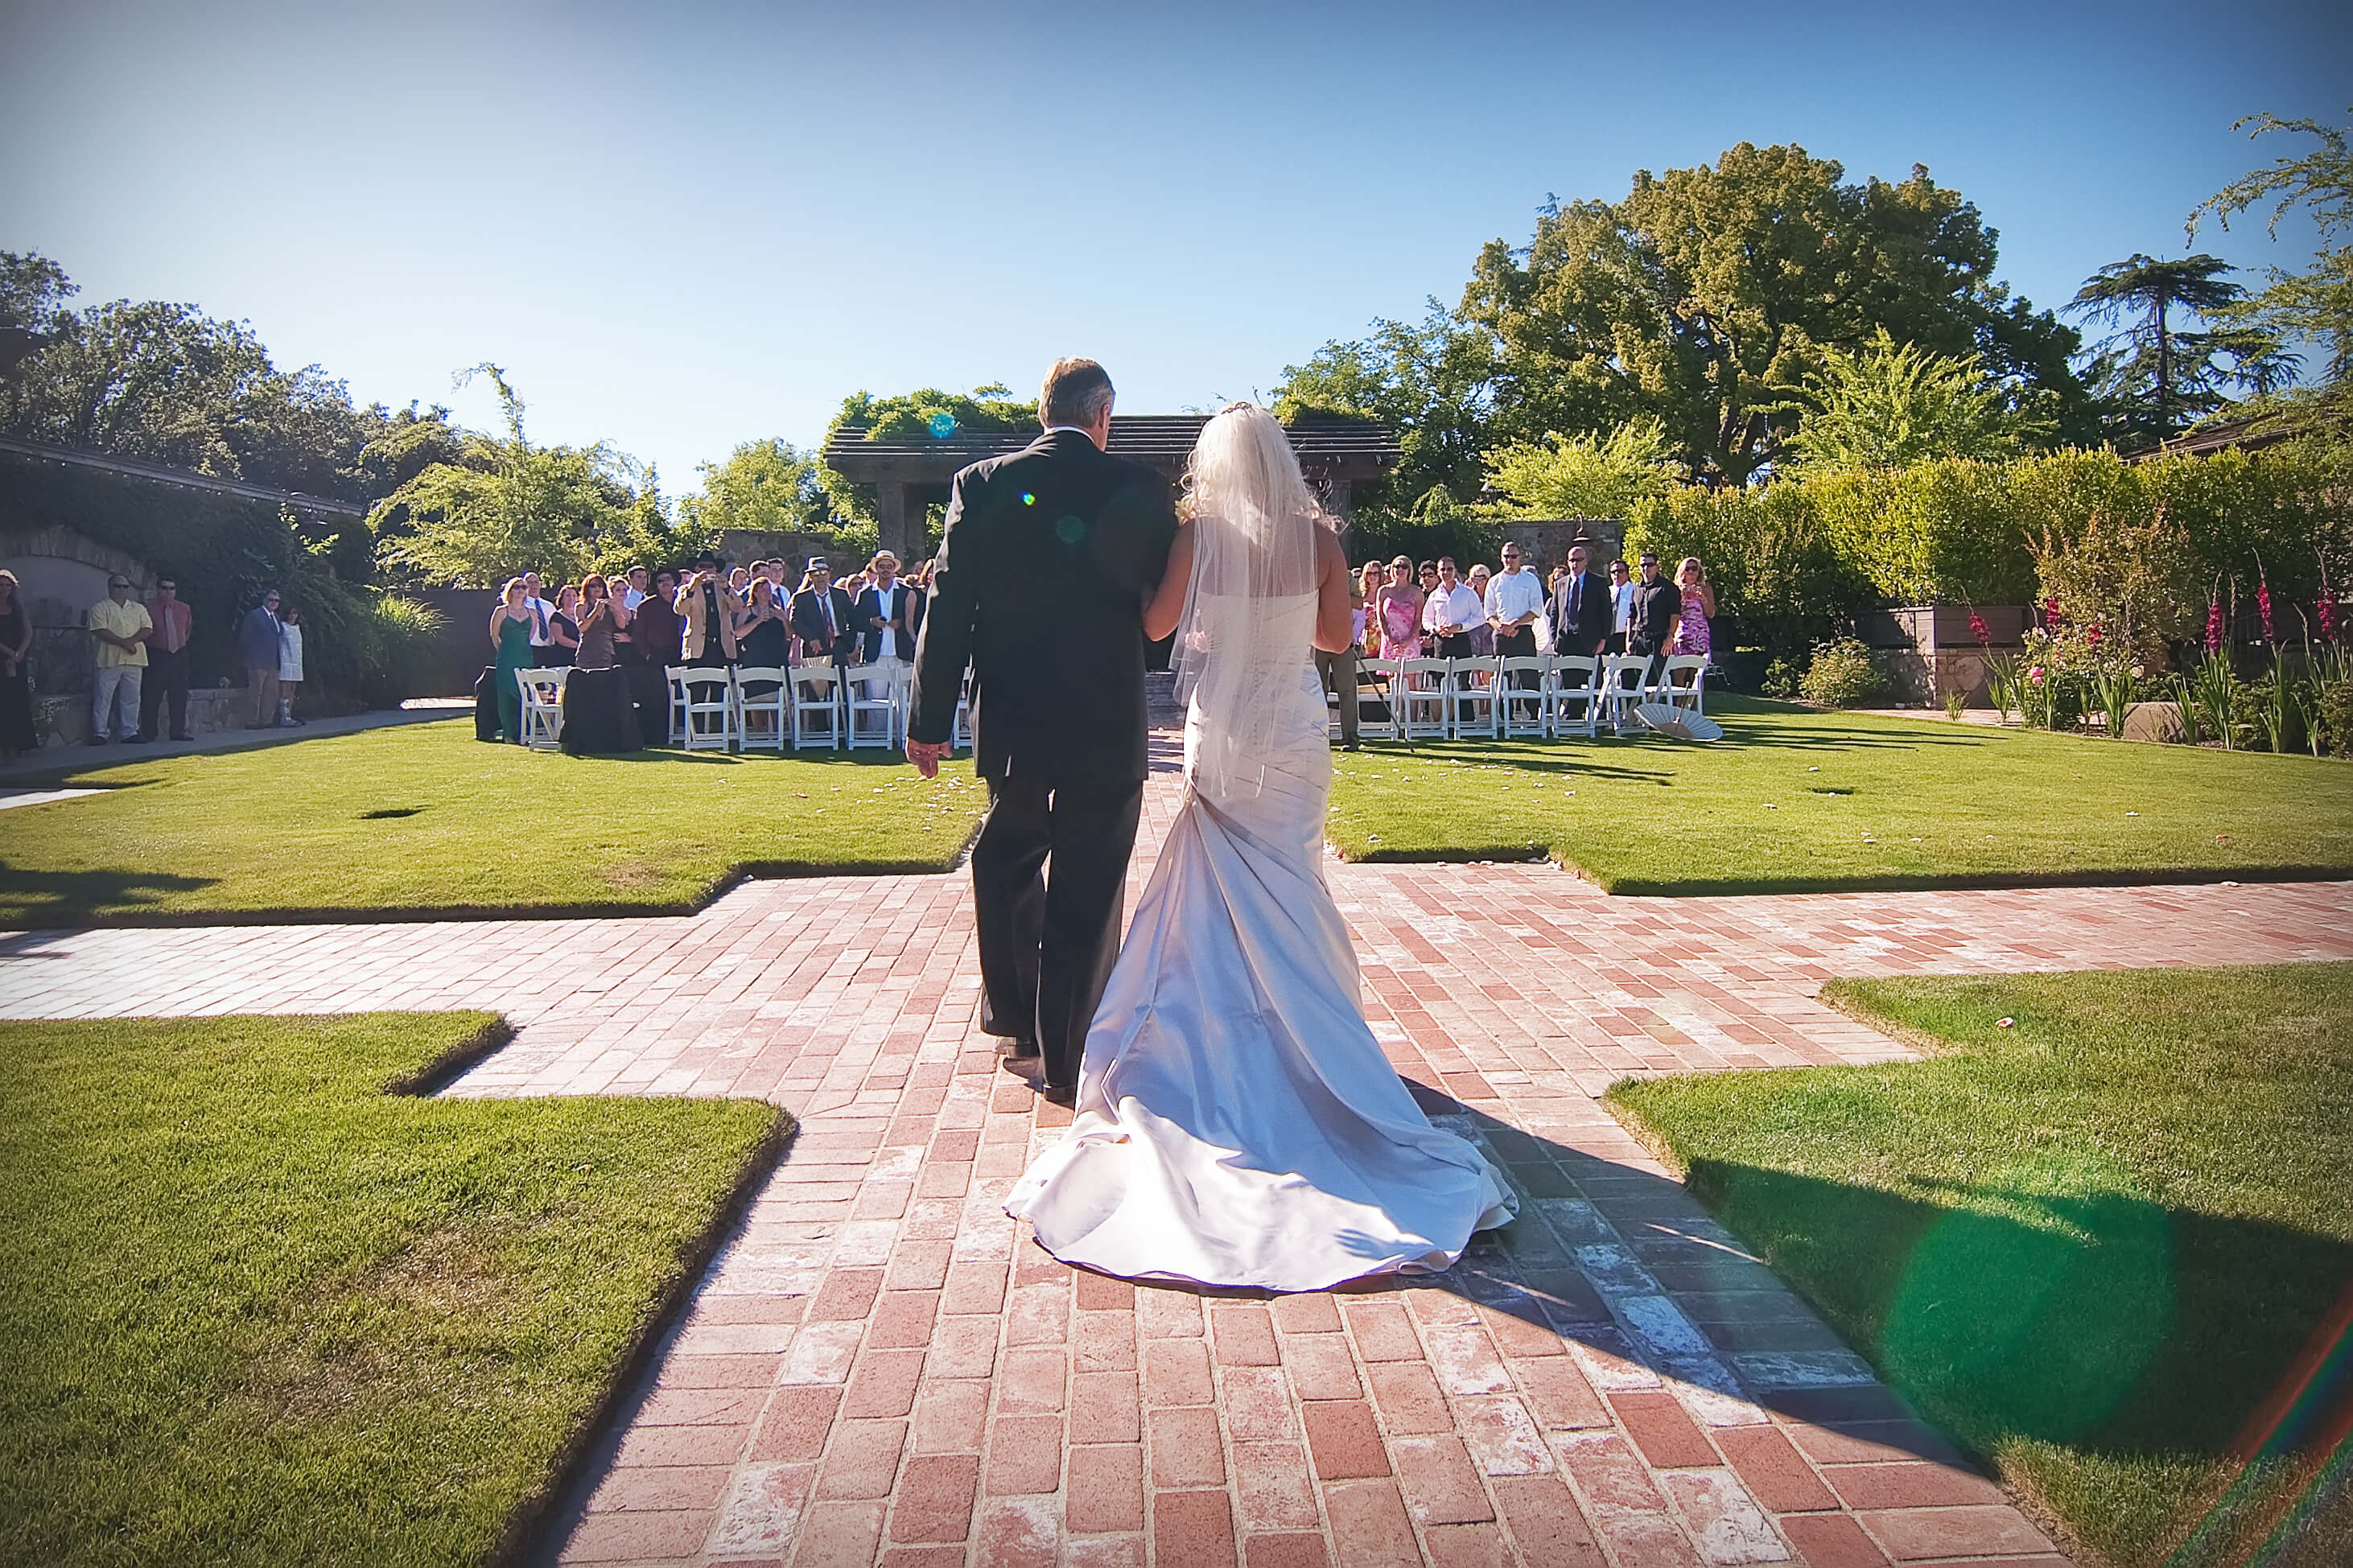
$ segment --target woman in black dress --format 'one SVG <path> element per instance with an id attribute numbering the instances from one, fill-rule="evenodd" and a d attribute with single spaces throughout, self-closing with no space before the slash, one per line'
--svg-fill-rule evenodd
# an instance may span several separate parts
<path id="1" fill-rule="evenodd" d="M 14 761 L 18 755 L 37 749 L 38 740 L 34 720 L 29 660 L 32 628 L 29 615 L 23 603 L 19 584 L 13 573 L 0 569 L 0 762 Z"/>
<path id="2" fill-rule="evenodd" d="M 765 576 L 752 579 L 749 606 L 737 615 L 736 630 L 739 666 L 756 668 L 782 668 L 786 664 L 788 624 L 785 607 L 777 602 L 772 583 Z"/>
<path id="3" fill-rule="evenodd" d="M 578 620 L 581 614 L 580 591 L 577 585 L 567 584 L 560 590 L 554 615 L 550 618 L 550 645 L 542 650 L 543 668 L 561 668 L 575 665 L 580 643 Z"/>
<path id="4" fill-rule="evenodd" d="M 617 667 L 614 635 L 629 622 L 628 612 L 601 574 L 591 573 L 584 579 L 581 596 L 575 601 L 567 587 L 563 603 L 577 616 L 577 647 L 563 697 L 565 721 L 560 739 L 562 749 L 572 755 L 634 752 L 643 744 L 627 673 Z"/>

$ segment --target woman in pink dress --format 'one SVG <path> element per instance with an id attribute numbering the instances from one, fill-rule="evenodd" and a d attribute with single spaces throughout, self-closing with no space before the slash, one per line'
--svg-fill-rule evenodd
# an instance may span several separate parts
<path id="1" fill-rule="evenodd" d="M 1380 658 L 1420 658 L 1422 647 L 1420 626 L 1423 595 L 1412 582 L 1413 565 L 1409 558 L 1399 555 L 1388 566 L 1388 583 L 1378 591 L 1377 601 L 1381 643 Z"/>
<path id="2" fill-rule="evenodd" d="M 1683 605 L 1670 641 L 1669 652 L 1678 655 L 1713 656 L 1710 621 L 1715 612 L 1715 599 L 1712 586 L 1706 582 L 1704 567 L 1697 557 L 1685 557 L 1679 564 L 1675 577 Z"/>

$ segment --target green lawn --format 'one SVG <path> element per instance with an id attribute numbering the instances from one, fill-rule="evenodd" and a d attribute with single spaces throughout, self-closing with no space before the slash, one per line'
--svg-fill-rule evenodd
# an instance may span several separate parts
<path id="1" fill-rule="evenodd" d="M 549 1496 L 635 1349 L 707 1252 L 716 1222 L 743 1184 L 765 1168 L 789 1121 L 760 1101 L 666 1099 L 428 1100 L 385 1090 L 496 1038 L 497 1020 L 480 1014 L 0 1024 L 0 1562 L 52 1564 L 473 1564 L 487 1561 Z"/>
<path id="2" fill-rule="evenodd" d="M 2353 963 L 1834 983 L 1834 1001 L 1937 1052 L 1924 1063 L 1734 1073 L 1621 1083 L 1609 1098 L 1687 1171 L 1690 1186 L 1927 1414 L 2109 1563 L 2238 1564 L 2304 1500 L 2318 1507 L 2282 1564 L 2353 1562 L 2353 1503 L 2341 1447 L 2335 1487 L 2307 1487 L 2316 1459 L 2295 1444 L 2353 1415 L 2353 1345 L 2341 1336 L 2299 1405 L 2274 1429 L 2254 1417 L 2268 1394 L 2291 1391 L 2353 1298 Z M 2273 1438 L 2244 1474 L 2229 1455 L 2248 1427 Z"/>
<path id="3" fill-rule="evenodd" d="M 475 913 L 648 914 L 692 910 L 741 874 L 947 869 L 960 852 L 985 801 L 966 761 L 927 784 L 893 752 L 732 755 L 652 751 L 622 757 L 574 757 L 474 742 L 470 720 L 400 726 L 285 745 L 174 758 L 106 762 L 58 775 L 58 782 L 108 787 L 112 793 L 0 813 L 0 929 L 216 919 L 451 917 Z"/>
<path id="4" fill-rule="evenodd" d="M 1618 893 L 1697 894 L 2353 872 L 2353 768 L 2340 762 L 2005 731 L 1937 720 L 1893 721 L 1737 698 L 1710 699 L 1726 737 L 1710 747 L 1658 739 L 1372 745 L 1338 758 L 1329 836 L 1349 859 L 1523 859 L 1546 854 Z"/>

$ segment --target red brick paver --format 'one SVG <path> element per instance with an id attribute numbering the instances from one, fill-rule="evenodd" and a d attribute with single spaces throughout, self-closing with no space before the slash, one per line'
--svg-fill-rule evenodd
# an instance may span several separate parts
<path id="1" fill-rule="evenodd" d="M 1898 1058 L 1909 1053 L 1816 999 L 1826 976 L 2353 958 L 2353 883 L 1673 900 L 1611 899 L 1547 866 L 1345 867 L 1327 873 L 1356 938 L 1375 1033 L 1449 1125 L 1482 1142 L 1523 1193 L 1522 1217 L 1435 1282 L 1276 1300 L 1213 1299 L 1075 1274 L 1039 1252 L 997 1205 L 1029 1156 L 1069 1120 L 1001 1069 L 978 1034 L 967 884 L 963 875 L 753 882 L 691 919 L 37 932 L 0 942 L 0 1016 L 65 1016 L 478 1007 L 504 1012 L 519 1036 L 448 1092 L 754 1094 L 790 1108 L 802 1128 L 561 1519 L 554 1552 L 573 1563 L 1256 1564 L 1896 1563 L 1978 1555 L 2043 1561 L 2052 1544 L 1880 1385 L 1867 1367 L 1627 1137 L 1593 1097 L 1627 1074 Z M 1177 802 L 1166 771 L 1155 776 L 1134 887 Z"/>

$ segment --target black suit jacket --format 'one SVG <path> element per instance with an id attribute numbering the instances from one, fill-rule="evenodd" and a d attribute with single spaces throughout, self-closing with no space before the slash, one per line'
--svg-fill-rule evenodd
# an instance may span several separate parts
<path id="1" fill-rule="evenodd" d="M 806 589 L 796 592 L 788 607 L 788 620 L 795 635 L 802 638 L 805 654 L 812 651 L 840 665 L 853 661 L 858 647 L 854 619 L 855 610 L 849 595 L 837 585 L 824 590 L 832 601 L 836 638 L 828 641 L 826 618 L 814 590 Z"/>
<path id="2" fill-rule="evenodd" d="M 1143 606 L 1161 581 L 1176 529 L 1167 482 L 1152 469 L 1103 454 L 1080 431 L 1050 431 L 1021 452 L 972 465 L 955 476 L 916 656 L 913 740 L 946 742 L 966 661 L 974 670 L 973 720 L 978 772 L 986 778 L 1141 781 L 1147 772 Z"/>
<path id="3" fill-rule="evenodd" d="M 856 595 L 855 618 L 860 631 L 860 660 L 871 663 L 881 656 L 881 633 L 868 628 L 870 622 L 882 618 L 880 589 L 870 586 Z M 893 581 L 894 610 L 891 619 L 898 633 L 899 658 L 913 658 L 915 623 L 911 618 L 911 608 L 920 595 L 902 579 Z"/>
<path id="4" fill-rule="evenodd" d="M 1604 575 L 1588 570 L 1578 577 L 1562 580 L 1556 591 L 1553 602 L 1556 652 L 1589 658 L 1599 653 L 1614 628 L 1611 585 Z M 1571 623 L 1567 614 L 1573 586 L 1581 584 L 1577 594 L 1577 619 Z"/>

